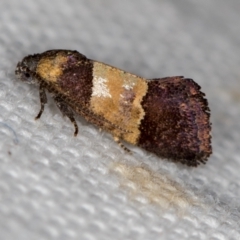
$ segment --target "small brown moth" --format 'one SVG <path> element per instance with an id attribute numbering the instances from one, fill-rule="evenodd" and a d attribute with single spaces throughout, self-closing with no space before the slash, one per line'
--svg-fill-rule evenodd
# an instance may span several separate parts
<path id="1" fill-rule="evenodd" d="M 41 107 L 36 119 L 40 118 L 44 110 L 44 106 L 47 102 L 46 90 L 52 94 L 56 104 L 62 113 L 68 117 L 75 127 L 75 137 L 78 132 L 78 127 L 73 114 L 79 114 L 98 127 L 111 133 L 116 141 L 120 144 L 122 140 L 141 147 L 161 157 L 192 166 L 196 166 L 201 163 L 205 163 L 212 152 L 211 143 L 211 125 L 209 121 L 210 113 L 207 101 L 200 90 L 200 86 L 191 79 L 180 76 L 155 79 L 148 80 L 100 62 L 92 60 L 76 51 L 66 50 L 50 50 L 40 54 L 29 55 L 18 63 L 15 71 L 17 78 L 28 83 L 39 85 Z"/>

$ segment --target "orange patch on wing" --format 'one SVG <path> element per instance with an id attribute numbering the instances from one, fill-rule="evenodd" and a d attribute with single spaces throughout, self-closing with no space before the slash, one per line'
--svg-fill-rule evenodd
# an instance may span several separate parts
<path id="1" fill-rule="evenodd" d="M 141 105 L 142 98 L 147 92 L 148 86 L 146 80 L 135 75 L 125 72 L 121 70 L 99 62 L 94 62 L 93 73 L 93 91 L 91 99 L 91 108 L 95 113 L 100 115 L 117 126 L 113 131 L 113 135 L 125 140 L 133 144 L 136 144 L 139 136 L 140 135 L 139 126 L 141 120 L 144 116 L 144 111 Z"/>
<path id="2" fill-rule="evenodd" d="M 61 54 L 58 54 L 58 55 L 52 58 L 47 57 L 43 57 L 39 62 L 37 66 L 36 73 L 45 80 L 51 82 L 56 82 L 59 76 L 63 73 L 62 64 L 66 62 L 68 57 Z"/>

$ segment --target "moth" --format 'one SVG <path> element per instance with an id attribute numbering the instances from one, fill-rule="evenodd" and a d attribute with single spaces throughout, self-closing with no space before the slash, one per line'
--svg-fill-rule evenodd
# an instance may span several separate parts
<path id="1" fill-rule="evenodd" d="M 151 79 L 146 79 L 124 71 L 115 67 L 88 58 L 79 52 L 70 50 L 50 50 L 45 52 L 24 57 L 22 61 L 18 63 L 15 72 L 17 78 L 27 83 L 39 85 L 39 90 L 41 107 L 36 119 L 40 118 L 47 102 L 46 90 L 50 93 L 62 114 L 68 117 L 73 124 L 75 129 L 74 135 L 78 135 L 78 127 L 74 117 L 77 113 L 99 128 L 111 133 L 115 141 L 122 145 L 123 141 L 136 145 L 163 158 L 195 167 L 201 163 L 205 163 L 212 152 L 211 139 L 210 109 L 204 94 L 200 90 L 200 86 L 191 79 L 180 76 Z"/>

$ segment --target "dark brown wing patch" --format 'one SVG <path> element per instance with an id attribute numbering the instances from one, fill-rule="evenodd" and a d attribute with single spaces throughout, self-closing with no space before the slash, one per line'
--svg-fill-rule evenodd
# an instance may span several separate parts
<path id="1" fill-rule="evenodd" d="M 212 151 L 211 144 L 211 137 L 210 133 L 211 129 L 211 125 L 209 122 L 210 112 L 207 101 L 204 97 L 204 95 L 200 90 L 200 86 L 191 79 L 186 79 L 182 77 L 170 77 L 168 78 L 150 80 L 148 84 L 148 91 L 142 102 L 145 113 L 145 118 L 141 121 L 140 130 L 141 134 L 138 143 L 138 145 L 147 150 L 156 154 L 156 155 L 192 166 L 196 166 L 201 163 L 205 163 Z"/>

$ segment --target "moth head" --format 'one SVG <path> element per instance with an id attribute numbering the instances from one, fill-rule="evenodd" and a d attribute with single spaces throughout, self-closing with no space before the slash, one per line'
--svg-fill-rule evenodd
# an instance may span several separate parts
<path id="1" fill-rule="evenodd" d="M 19 61 L 18 63 L 15 70 L 15 74 L 17 78 L 18 79 L 27 83 L 32 84 L 36 84 L 37 82 L 36 75 L 36 71 L 37 65 L 39 61 L 40 55 L 38 54 L 33 54 L 35 55 L 30 55 L 24 58 L 23 59 L 20 63 Z"/>

